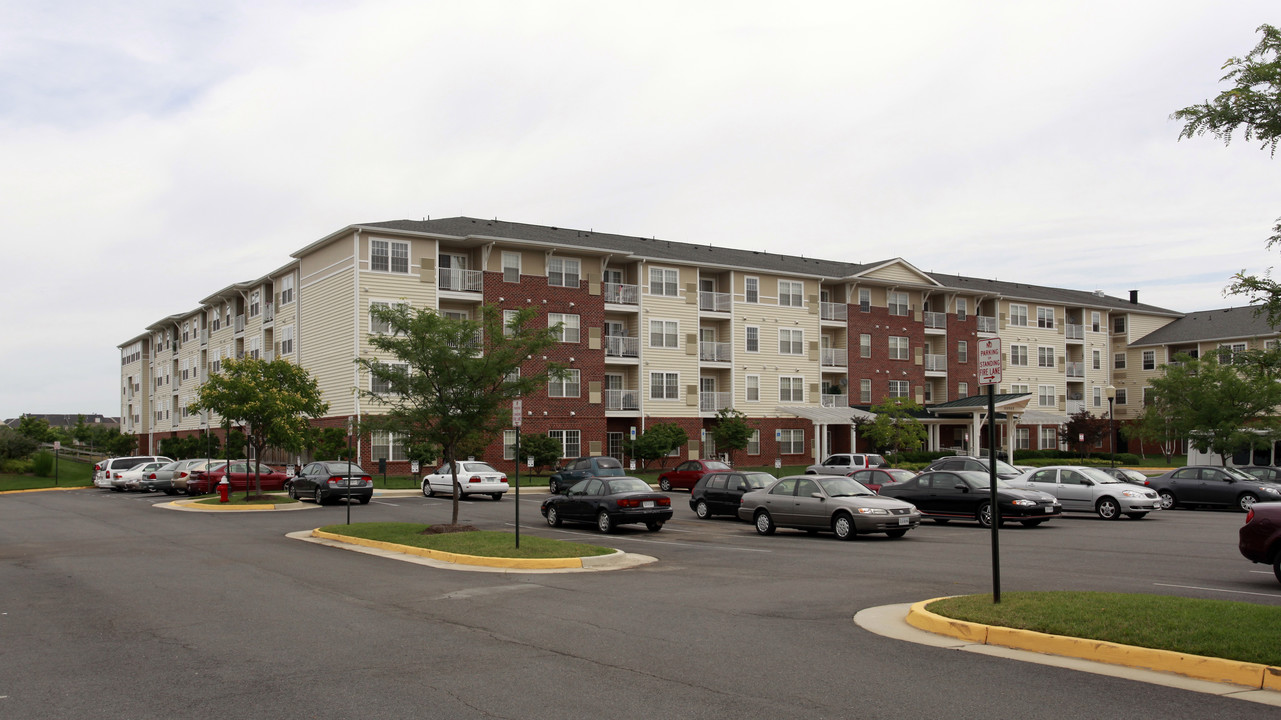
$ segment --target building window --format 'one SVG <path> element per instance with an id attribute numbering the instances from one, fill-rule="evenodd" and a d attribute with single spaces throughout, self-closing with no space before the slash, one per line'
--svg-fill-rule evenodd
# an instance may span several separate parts
<path id="1" fill-rule="evenodd" d="M 1010 347 L 1010 366 L 1026 366 L 1029 364 L 1028 353 L 1028 349 L 1027 345 L 1022 345 L 1012 344 Z"/>
<path id="2" fill-rule="evenodd" d="M 860 353 L 860 357 L 865 358 L 871 358 L 872 336 L 869 334 L 860 334 L 859 339 Z"/>
<path id="3" fill-rule="evenodd" d="M 503 430 L 503 460 L 516 460 L 516 442 L 517 432 L 515 429 Z"/>
<path id="4" fill-rule="evenodd" d="M 889 397 L 894 398 L 904 398 L 909 397 L 910 388 L 908 381 L 902 380 L 891 380 L 889 383 Z"/>
<path id="5" fill-rule="evenodd" d="M 779 401 L 787 403 L 800 403 L 804 402 L 804 376 L 779 376 Z"/>
<path id="6" fill-rule="evenodd" d="M 1126 388 L 1116 388 L 1115 403 L 1117 406 L 1127 405 L 1128 394 Z"/>
<path id="7" fill-rule="evenodd" d="M 759 375 L 746 375 L 745 380 L 746 401 L 751 402 L 759 402 L 760 398 L 760 382 Z"/>
<path id="8" fill-rule="evenodd" d="M 860 312 L 870 312 L 870 289 L 858 289 L 858 301 Z"/>
<path id="9" fill-rule="evenodd" d="M 909 312 L 909 300 L 908 293 L 897 291 L 891 291 L 887 293 L 887 302 L 889 314 L 893 316 L 907 316 Z"/>
<path id="10" fill-rule="evenodd" d="M 650 372 L 650 398 L 656 400 L 679 400 L 679 373 Z"/>
<path id="11" fill-rule="evenodd" d="M 581 443 L 579 430 L 549 430 L 548 436 L 560 442 L 562 446 L 562 457 L 567 458 L 575 458 L 580 456 Z"/>
<path id="12" fill-rule="evenodd" d="M 408 459 L 405 452 L 403 436 L 385 431 L 372 431 L 371 436 L 371 451 L 374 460 L 383 459 L 390 461 L 404 461 Z"/>
<path id="13" fill-rule="evenodd" d="M 800 329 L 781 329 L 779 332 L 779 353 L 786 355 L 800 355 L 804 354 L 804 331 Z"/>
<path id="14" fill-rule="evenodd" d="M 1017 449 L 1026 450 L 1030 450 L 1030 429 L 1025 427 L 1018 427 L 1016 430 L 1016 443 Z"/>
<path id="15" fill-rule="evenodd" d="M 860 404 L 870 404 L 872 401 L 872 381 L 869 379 L 860 379 Z"/>
<path id="16" fill-rule="evenodd" d="M 503 310 L 503 335 L 509 337 L 514 336 L 517 329 L 513 324 L 517 316 L 519 311 L 515 310 Z"/>
<path id="17" fill-rule="evenodd" d="M 679 336 L 679 323 L 676 321 L 650 320 L 650 346 L 657 348 L 677 348 Z"/>
<path id="18" fill-rule="evenodd" d="M 548 325 L 550 329 L 560 325 L 559 330 L 554 332 L 559 342 L 566 343 L 578 343 L 580 339 L 580 319 L 578 314 L 548 313 Z"/>
<path id="19" fill-rule="evenodd" d="M 800 454 L 804 454 L 804 431 L 800 429 L 781 429 L 779 432 L 779 455 Z"/>
<path id="20" fill-rule="evenodd" d="M 1029 388 L 1028 384 L 1013 383 L 1010 387 L 1010 392 L 1014 394 L 1029 394 Z"/>
<path id="21" fill-rule="evenodd" d="M 677 269 L 650 267 L 650 294 L 654 295 L 674 297 L 678 296 L 678 281 L 679 275 Z"/>
<path id="22" fill-rule="evenodd" d="M 908 360 L 910 356 L 909 338 L 904 336 L 889 336 L 889 359 L 894 360 Z"/>
<path id="23" fill-rule="evenodd" d="M 968 382 L 958 382 L 957 389 L 957 395 L 959 399 L 965 398 L 969 396 L 968 389 Z"/>
<path id="24" fill-rule="evenodd" d="M 1010 314 L 1009 324 L 1013 326 L 1028 326 L 1028 310 L 1026 305 L 1018 304 L 1012 304 L 1009 306 Z"/>
<path id="25" fill-rule="evenodd" d="M 1123 351 L 1122 353 L 1114 353 L 1114 369 L 1126 369 L 1126 355 Z"/>
<path id="26" fill-rule="evenodd" d="M 1092 332 L 1100 332 L 1101 328 L 1101 313 L 1096 311 L 1091 311 L 1091 328 Z"/>
<path id="27" fill-rule="evenodd" d="M 1055 364 L 1055 355 L 1053 347 L 1038 346 L 1038 367 L 1049 368 L 1053 368 Z"/>
<path id="28" fill-rule="evenodd" d="M 281 329 L 281 340 L 280 342 L 281 354 L 286 355 L 292 354 L 294 350 L 294 325 L 286 326 Z"/>
<path id="29" fill-rule="evenodd" d="M 391 329 L 390 323 L 375 316 L 374 311 L 379 308 L 386 309 L 390 309 L 390 303 L 384 302 L 370 302 L 370 333 L 375 334 L 386 334 L 390 333 Z"/>
<path id="30" fill-rule="evenodd" d="M 1113 332 L 1120 334 L 1126 332 L 1126 315 L 1116 315 L 1112 319 Z"/>
<path id="31" fill-rule="evenodd" d="M 1052 427 L 1040 427 L 1041 449 L 1048 450 L 1057 449 L 1058 445 L 1058 432 L 1056 428 Z"/>
<path id="32" fill-rule="evenodd" d="M 371 392 L 385 394 L 392 393 L 392 387 L 390 382 L 386 380 L 382 380 L 372 375 L 371 376 Z M 409 365 L 405 363 L 379 363 L 384 367 L 390 367 L 401 374 L 408 374 Z"/>
<path id="33" fill-rule="evenodd" d="M 409 259 L 409 243 L 384 240 L 370 240 L 370 269 L 374 271 L 400 273 L 408 273 Z"/>
<path id="34" fill-rule="evenodd" d="M 547 277 L 549 286 L 576 288 L 580 287 L 580 269 L 581 265 L 579 259 L 553 257 L 548 260 Z"/>
<path id="35" fill-rule="evenodd" d="M 580 396 L 580 369 L 567 369 L 563 377 L 548 377 L 548 396 L 555 398 L 575 398 Z"/>
<path id="36" fill-rule="evenodd" d="M 966 321 L 968 314 L 968 309 L 967 300 L 964 298 L 956 298 L 956 317 L 958 321 Z"/>
<path id="37" fill-rule="evenodd" d="M 280 282 L 281 286 L 280 299 L 280 304 L 284 305 L 292 303 L 294 299 L 294 276 L 290 274 L 281 278 Z"/>
<path id="38" fill-rule="evenodd" d="M 1092 352 L 1092 369 L 1097 370 L 1101 370 L 1101 351 L 1095 348 Z"/>
<path id="39" fill-rule="evenodd" d="M 759 327 L 755 326 L 745 326 L 745 351 L 754 353 L 759 352 Z"/>
<path id="40" fill-rule="evenodd" d="M 803 282 L 779 280 L 778 285 L 778 304 L 781 306 L 802 307 L 803 303 Z"/>
<path id="41" fill-rule="evenodd" d="M 750 303 L 759 303 L 759 278 L 753 276 L 749 276 L 744 278 L 745 286 L 745 302 Z"/>
<path id="42" fill-rule="evenodd" d="M 1142 353 L 1142 369 L 1147 370 L 1151 370 L 1155 369 L 1155 350 L 1144 350 Z"/>
<path id="43" fill-rule="evenodd" d="M 1103 397 L 1102 388 L 1095 386 L 1093 389 L 1093 406 L 1097 408 L 1102 407 L 1102 401 Z"/>
<path id="44" fill-rule="evenodd" d="M 1052 407 L 1057 404 L 1056 397 L 1056 387 L 1051 384 L 1049 385 L 1043 384 L 1038 386 L 1038 404 L 1042 407 Z"/>
<path id="45" fill-rule="evenodd" d="M 255 290 L 250 293 L 249 302 L 248 317 L 257 317 L 261 311 L 261 291 Z"/>
<path id="46" fill-rule="evenodd" d="M 1037 307 L 1037 327 L 1045 329 L 1053 329 L 1055 325 L 1054 313 L 1053 308 Z"/>
<path id="47" fill-rule="evenodd" d="M 748 441 L 746 451 L 748 455 L 760 455 L 760 429 L 753 429 Z"/>
<path id="48" fill-rule="evenodd" d="M 968 341 L 958 341 L 957 348 L 957 363 L 968 363 Z"/>
<path id="49" fill-rule="evenodd" d="M 521 262 L 522 258 L 521 254 L 517 252 L 503 251 L 501 255 L 501 259 L 504 282 L 513 283 L 519 283 L 521 274 Z"/>

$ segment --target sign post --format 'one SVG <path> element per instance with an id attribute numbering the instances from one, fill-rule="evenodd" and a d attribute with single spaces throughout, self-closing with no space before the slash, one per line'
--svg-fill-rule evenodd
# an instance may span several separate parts
<path id="1" fill-rule="evenodd" d="M 515 448 L 514 457 L 516 461 L 514 474 L 515 488 L 515 546 L 518 550 L 520 544 L 520 503 L 520 483 L 519 479 L 520 471 L 520 438 L 523 410 L 521 399 L 514 399 L 512 406 L 512 424 L 515 431 Z"/>
<path id="2" fill-rule="evenodd" d="M 992 568 L 993 578 L 993 599 L 995 604 L 1000 602 L 999 529 L 1001 523 L 997 493 L 996 453 L 997 437 L 995 411 L 995 388 L 1002 380 L 1002 365 L 1001 342 L 999 338 L 978 340 L 978 365 L 977 380 L 980 385 L 987 385 L 989 453 L 989 502 L 991 525 Z"/>

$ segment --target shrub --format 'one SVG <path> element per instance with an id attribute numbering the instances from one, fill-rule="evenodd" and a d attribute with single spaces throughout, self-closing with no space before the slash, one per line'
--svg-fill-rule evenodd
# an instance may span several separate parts
<path id="1" fill-rule="evenodd" d="M 31 464 L 30 460 L 25 460 L 9 458 L 0 459 L 0 473 L 18 475 L 30 472 Z"/>
<path id="2" fill-rule="evenodd" d="M 39 477 L 49 477 L 53 475 L 54 459 L 53 454 L 47 451 L 41 451 L 36 453 L 32 456 L 31 463 L 32 472 Z"/>

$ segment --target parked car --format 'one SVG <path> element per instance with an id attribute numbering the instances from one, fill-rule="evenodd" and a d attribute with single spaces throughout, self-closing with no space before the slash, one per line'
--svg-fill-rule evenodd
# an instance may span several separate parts
<path id="1" fill-rule="evenodd" d="M 108 458 L 94 465 L 94 483 L 95 487 L 115 490 L 112 484 L 115 475 L 141 464 L 152 462 L 172 462 L 171 458 L 160 456 L 131 456 L 127 457 Z"/>
<path id="2" fill-rule="evenodd" d="M 179 461 L 179 465 L 175 468 L 170 477 L 170 482 L 172 486 L 172 494 L 187 494 L 189 480 L 197 473 L 207 470 L 211 467 L 224 463 L 226 461 L 217 459 L 202 458 Z"/>
<path id="3" fill-rule="evenodd" d="M 1185 466 L 1147 480 L 1145 485 L 1159 493 L 1163 509 L 1172 509 L 1180 505 L 1191 506 L 1218 506 L 1237 507 L 1246 512 L 1257 501 L 1281 501 L 1281 485 L 1264 481 L 1233 467 L 1205 466 Z"/>
<path id="4" fill-rule="evenodd" d="M 847 475 L 853 479 L 874 492 L 879 493 L 883 486 L 908 480 L 917 474 L 913 471 L 902 469 L 881 468 L 857 470 Z"/>
<path id="5" fill-rule="evenodd" d="M 715 515 L 732 515 L 736 517 L 741 498 L 747 492 L 765 487 L 776 479 L 774 475 L 764 472 L 731 471 L 708 473 L 698 480 L 691 490 L 689 505 L 698 517 L 705 519 Z"/>
<path id="6" fill-rule="evenodd" d="M 1129 483 L 1112 476 L 1098 468 L 1086 466 L 1047 466 L 1026 473 L 1014 479 L 1006 481 L 1011 487 L 1042 491 L 1057 498 L 1065 511 L 1093 512 L 1103 519 L 1114 520 L 1124 515 L 1137 520 L 1162 507 L 1156 491 Z"/>
<path id="7" fill-rule="evenodd" d="M 1141 485 L 1145 484 L 1148 476 L 1141 472 L 1130 468 L 1114 467 L 1098 467 L 1097 469 L 1125 482 Z"/>
<path id="8" fill-rule="evenodd" d="M 124 491 L 140 491 L 140 482 L 144 475 L 168 463 L 160 461 L 154 461 L 141 464 L 114 474 L 112 481 L 113 490 Z"/>
<path id="9" fill-rule="evenodd" d="M 217 463 L 222 461 L 201 458 L 174 461 L 161 466 L 147 475 L 144 480 L 150 490 L 162 491 L 169 495 L 173 495 L 185 491 L 188 476 L 193 472 L 205 469 L 212 463 Z"/>
<path id="10" fill-rule="evenodd" d="M 649 531 L 658 531 L 672 516 L 670 497 L 655 491 L 641 479 L 629 476 L 613 477 L 590 477 L 572 486 L 562 495 L 552 495 L 545 499 L 539 509 L 550 526 L 558 527 L 565 521 L 594 522 L 602 533 L 612 532 L 618 525 L 644 523 Z"/>
<path id="11" fill-rule="evenodd" d="M 361 466 L 345 461 L 321 461 L 309 463 L 300 470 L 298 474 L 287 480 L 285 488 L 292 499 L 310 498 L 319 506 L 333 500 L 342 498 L 358 500 L 361 504 L 369 504 L 373 493 L 373 479 Z"/>
<path id="12" fill-rule="evenodd" d="M 487 495 L 499 502 L 509 488 L 507 476 L 486 463 L 478 461 L 458 461 L 458 479 L 460 500 L 468 495 L 479 494 Z M 439 492 L 452 497 L 453 477 L 450 463 L 446 463 L 422 478 L 421 487 L 424 496 L 433 497 Z"/>
<path id="13" fill-rule="evenodd" d="M 1239 466 L 1235 468 L 1240 470 L 1257 478 L 1268 482 L 1281 484 L 1281 469 L 1271 466 Z"/>
<path id="14" fill-rule="evenodd" d="M 254 486 L 255 480 L 255 469 L 252 461 L 238 460 L 229 463 L 225 461 L 217 461 L 204 470 L 198 471 L 189 476 L 186 489 L 188 496 L 215 492 L 218 485 L 225 476 L 228 480 L 231 492 L 243 491 Z M 261 490 L 265 492 L 282 491 L 289 478 L 286 474 L 265 464 L 259 464 L 256 469 L 260 476 Z"/>
<path id="15" fill-rule="evenodd" d="M 936 460 L 926 467 L 923 472 L 940 470 L 953 471 L 971 471 L 989 474 L 988 457 L 958 456 L 949 456 Z M 998 458 L 996 462 L 996 471 L 998 479 L 1010 479 L 1020 476 L 1023 471 Z"/>
<path id="16" fill-rule="evenodd" d="M 1253 505 L 1247 512 L 1245 523 L 1239 530 L 1239 551 L 1247 559 L 1255 563 L 1272 564 L 1276 579 L 1281 583 L 1281 502 L 1261 502 Z"/>
<path id="17" fill-rule="evenodd" d="M 549 481 L 549 488 L 552 493 L 561 493 L 582 480 L 591 477 L 613 477 L 626 475 L 620 461 L 610 456 L 583 456 L 570 461 L 550 476 Z"/>
<path id="18" fill-rule="evenodd" d="M 690 460 L 678 464 L 675 468 L 659 474 L 658 483 L 661 490 L 668 491 L 674 489 L 692 489 L 699 479 L 709 472 L 732 470 L 732 466 L 722 461 L 716 460 Z"/>
<path id="19" fill-rule="evenodd" d="M 876 467 L 888 467 L 889 463 L 880 454 L 852 453 L 837 453 L 829 456 L 820 463 L 808 466 L 804 472 L 808 474 L 849 475 L 852 471 Z"/>
<path id="20" fill-rule="evenodd" d="M 841 475 L 795 475 L 779 479 L 765 488 L 749 492 L 743 496 L 737 512 L 740 519 L 752 522 L 759 534 L 770 535 L 778 527 L 795 528 L 811 532 L 831 531 L 841 540 L 851 540 L 859 534 L 884 533 L 892 538 L 901 538 L 909 530 L 920 525 L 921 514 L 912 504 L 898 500 L 881 497 L 849 478 Z"/>
<path id="21" fill-rule="evenodd" d="M 903 482 L 881 487 L 881 496 L 900 499 L 912 503 L 926 516 L 938 523 L 942 524 L 954 519 L 973 519 L 984 527 L 991 527 L 993 514 L 990 502 L 989 476 L 987 472 L 959 470 L 925 472 Z M 997 480 L 997 499 L 1001 521 L 1015 520 L 1026 526 L 1036 526 L 1062 513 L 1062 506 L 1056 498 L 1044 492 L 1011 488 L 1005 481 Z"/>

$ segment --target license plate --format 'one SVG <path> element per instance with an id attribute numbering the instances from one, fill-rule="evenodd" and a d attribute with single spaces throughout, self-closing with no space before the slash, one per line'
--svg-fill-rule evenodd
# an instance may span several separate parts
<path id="1" fill-rule="evenodd" d="M 1045 508 L 1045 512 L 1048 513 L 1053 513 L 1054 509 L 1053 506 L 1048 506 L 1046 507 Z"/>
<path id="2" fill-rule="evenodd" d="M 909 525 L 910 521 L 909 517 L 904 516 L 898 518 L 898 525 Z"/>
<path id="3" fill-rule="evenodd" d="M 651 500 L 643 501 L 642 507 L 647 508 L 651 508 L 655 507 L 655 502 Z"/>

